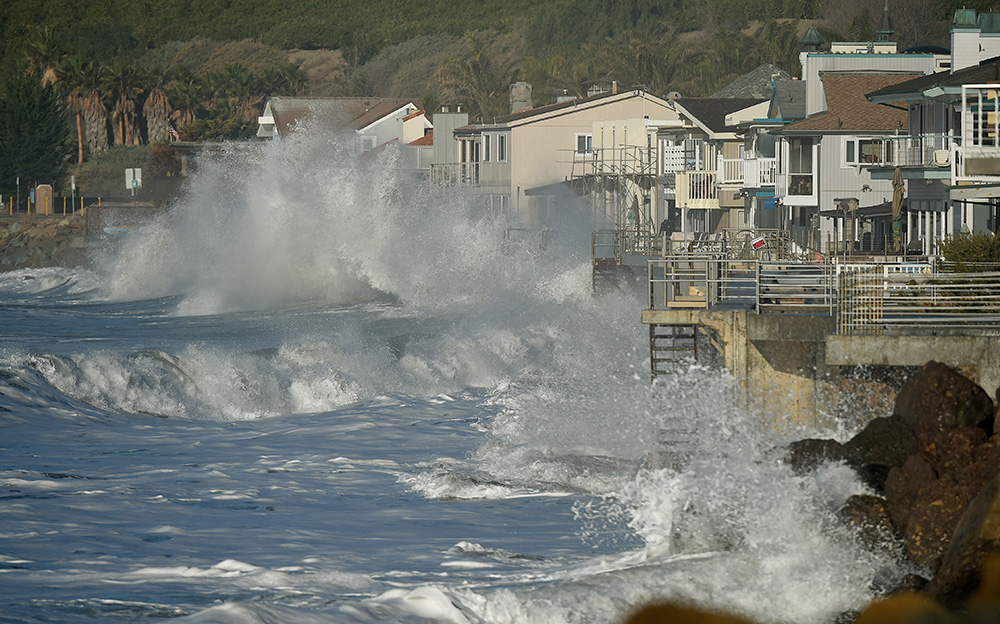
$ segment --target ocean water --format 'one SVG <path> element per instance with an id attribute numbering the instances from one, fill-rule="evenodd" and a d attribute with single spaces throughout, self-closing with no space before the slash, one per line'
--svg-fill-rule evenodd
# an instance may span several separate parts
<path id="1" fill-rule="evenodd" d="M 362 160 L 337 138 L 312 129 L 249 154 L 235 151 L 202 163 L 189 193 L 162 221 L 110 242 L 91 268 L 17 271 L 0 278 L 0 622 L 161 621 L 239 623 L 288 622 L 615 623 L 649 602 L 671 600 L 734 612 L 761 622 L 818 623 L 863 605 L 902 571 L 890 554 L 867 552 L 834 516 L 846 496 L 866 491 L 847 467 L 831 463 L 809 476 L 794 476 L 774 449 L 800 433 L 765 425 L 736 406 L 727 374 L 691 365 L 653 384 L 648 377 L 648 335 L 639 321 L 640 299 L 623 291 L 596 296 L 590 292 L 589 237 L 594 226 L 585 211 L 568 209 L 555 217 L 547 247 L 529 233 L 505 238 L 509 222 L 458 192 L 443 194 L 413 184 L 392 149 Z"/>

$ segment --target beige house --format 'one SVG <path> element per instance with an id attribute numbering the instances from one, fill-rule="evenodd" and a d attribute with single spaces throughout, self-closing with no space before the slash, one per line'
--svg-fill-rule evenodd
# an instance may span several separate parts
<path id="1" fill-rule="evenodd" d="M 517 111 L 503 118 L 456 128 L 453 135 L 459 144 L 459 163 L 434 164 L 431 179 L 448 179 L 480 189 L 491 205 L 517 215 L 525 225 L 533 226 L 546 222 L 560 204 L 560 197 L 583 192 L 586 184 L 600 174 L 611 162 L 632 159 L 634 166 L 650 167 L 655 158 L 657 128 L 679 124 L 677 113 L 668 101 L 640 90 L 616 91 Z M 636 191 L 621 187 L 619 191 L 622 207 L 649 200 L 649 205 L 656 206 L 655 199 L 636 197 Z M 608 218 L 617 222 L 620 208 L 610 205 L 604 210 Z M 655 176 L 655 166 L 646 173 Z M 653 215 L 647 214 L 644 218 L 651 222 Z"/>
<path id="2" fill-rule="evenodd" d="M 433 147 L 430 136 L 434 125 L 427 118 L 419 100 L 409 99 L 366 97 L 337 98 L 333 97 L 272 97 L 266 103 L 264 112 L 258 119 L 257 137 L 274 139 L 284 137 L 300 124 L 312 124 L 353 136 L 358 151 L 363 152 L 396 143 L 400 146 L 407 169 L 427 169 L 430 165 Z"/>

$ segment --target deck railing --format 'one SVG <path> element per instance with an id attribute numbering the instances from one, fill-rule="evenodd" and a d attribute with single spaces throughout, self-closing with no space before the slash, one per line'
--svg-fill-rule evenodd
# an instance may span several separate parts
<path id="1" fill-rule="evenodd" d="M 649 310 L 662 310 L 678 308 L 725 309 L 739 308 L 751 309 L 761 314 L 815 314 L 835 316 L 839 335 L 1000 335 L 1000 271 L 957 272 L 922 263 L 856 264 L 767 262 L 706 254 L 688 253 L 648 261 Z"/>
<path id="2" fill-rule="evenodd" d="M 970 334 L 1000 334 L 1000 272 L 959 273 L 938 271 L 931 266 L 907 271 L 891 271 L 877 265 L 853 268 L 842 272 L 839 279 L 838 332 L 847 335 L 912 334 L 937 335 Z"/>
<path id="3" fill-rule="evenodd" d="M 789 313 L 833 314 L 835 301 L 833 273 L 835 269 L 830 264 L 795 264 L 783 262 L 763 262 L 755 260 L 726 257 L 714 254 L 688 253 L 648 261 L 649 297 L 649 308 L 653 310 L 675 308 L 743 308 L 754 309 L 761 313 L 777 312 Z"/>

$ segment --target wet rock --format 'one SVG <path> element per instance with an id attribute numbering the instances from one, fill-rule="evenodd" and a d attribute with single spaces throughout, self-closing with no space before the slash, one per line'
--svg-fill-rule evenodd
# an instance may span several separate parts
<path id="1" fill-rule="evenodd" d="M 732 615 L 722 614 L 696 608 L 670 604 L 660 604 L 644 607 L 627 619 L 627 624 L 751 624 L 748 620 Z"/>
<path id="2" fill-rule="evenodd" d="M 920 372 L 908 381 L 900 391 L 897 397 L 894 414 L 911 426 L 918 439 L 922 442 L 929 441 L 937 432 L 951 428 L 968 426 L 981 428 L 990 436 L 993 432 L 993 422 L 997 415 L 993 403 L 986 391 L 951 368 L 941 363 L 932 361 L 925 365 Z"/>
<path id="3" fill-rule="evenodd" d="M 845 459 L 868 485 L 878 492 L 883 492 L 888 475 L 892 468 L 903 465 L 910 456 L 919 451 L 919 445 L 912 429 L 901 417 L 895 416 L 876 418 L 860 432 L 844 445 Z"/>
<path id="4" fill-rule="evenodd" d="M 894 527 L 902 534 L 908 525 L 909 518 L 921 490 L 938 478 L 928 461 L 922 455 L 913 455 L 900 467 L 893 468 L 888 475 L 885 487 L 885 495 L 889 514 Z"/>
<path id="5" fill-rule="evenodd" d="M 958 621 L 955 616 L 948 612 L 944 607 L 925 595 L 913 592 L 903 592 L 871 604 L 864 608 L 855 621 L 855 624 L 922 624 L 926 623 L 945 624 Z"/>
<path id="6" fill-rule="evenodd" d="M 8 235 L 0 239 L 0 270 L 6 271 L 24 268 L 32 268 L 52 266 L 65 266 L 81 264 L 86 260 L 85 253 L 89 245 L 82 233 L 84 222 L 79 215 L 58 220 L 52 219 L 37 221 L 27 219 L 12 223 L 4 229 Z"/>
<path id="7" fill-rule="evenodd" d="M 1000 554 L 1000 474 L 979 493 L 964 512 L 951 540 L 950 545 L 944 555 L 939 570 L 928 586 L 926 591 L 932 597 L 946 605 L 957 608 L 966 604 L 981 585 L 1000 584 L 995 575 L 991 576 L 993 570 L 990 566 L 992 557 Z M 986 604 L 989 598 L 979 594 L 979 604 Z"/>
<path id="8" fill-rule="evenodd" d="M 898 541 L 889 515 L 886 500 L 880 497 L 869 495 L 854 495 L 849 498 L 838 514 L 845 524 L 854 530 L 861 543 L 870 548 L 889 548 Z"/>
<path id="9" fill-rule="evenodd" d="M 902 531 L 906 551 L 911 560 L 936 571 L 942 556 L 948 548 L 954 532 L 968 504 L 974 499 L 979 489 L 955 475 L 947 475 L 929 483 L 920 490 L 908 518 L 906 527 Z"/>
<path id="10" fill-rule="evenodd" d="M 837 441 L 830 439 L 805 439 L 789 443 L 784 455 L 784 460 L 796 474 L 804 474 L 816 468 L 827 461 L 840 461 L 844 459 L 843 446 Z"/>

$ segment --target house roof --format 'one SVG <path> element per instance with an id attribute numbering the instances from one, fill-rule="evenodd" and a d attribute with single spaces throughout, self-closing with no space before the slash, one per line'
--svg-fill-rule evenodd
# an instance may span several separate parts
<path id="1" fill-rule="evenodd" d="M 283 135 L 299 121 L 308 118 L 320 119 L 322 123 L 340 128 L 361 129 L 409 104 L 413 105 L 418 109 L 422 109 L 420 101 L 413 99 L 383 98 L 375 97 L 341 98 L 319 97 L 272 97 L 268 103 L 278 134 Z"/>
<path id="2" fill-rule="evenodd" d="M 827 73 L 821 75 L 827 103 L 827 110 L 783 127 L 781 132 L 814 134 L 843 133 L 860 131 L 881 133 L 907 129 L 907 110 L 874 104 L 866 99 L 865 94 L 905 81 L 911 76 L 902 74 L 843 74 Z"/>
<path id="3" fill-rule="evenodd" d="M 726 125 L 726 116 L 732 113 L 760 103 L 767 100 L 767 98 L 678 98 L 674 100 L 674 104 L 705 129 L 712 133 L 719 133 L 731 130 Z"/>
<path id="4" fill-rule="evenodd" d="M 709 97 L 714 98 L 754 98 L 765 99 L 769 98 L 772 92 L 772 84 L 776 79 L 791 80 L 791 75 L 771 63 L 765 63 L 741 76 Z"/>
<path id="5" fill-rule="evenodd" d="M 954 72 L 946 71 L 921 76 L 899 83 L 887 86 L 868 93 L 866 97 L 873 102 L 879 103 L 925 99 L 929 91 L 938 91 L 942 94 L 947 91 L 952 90 L 959 92 L 963 84 L 988 83 L 1000 80 L 1000 56 L 981 61 L 978 65 L 963 68 Z"/>
<path id="6" fill-rule="evenodd" d="M 409 145 L 414 146 L 433 146 L 433 131 L 425 133 L 425 135 L 415 140 L 410 142 Z"/>
<path id="7" fill-rule="evenodd" d="M 580 106 L 580 105 L 593 103 L 601 100 L 620 96 L 624 93 L 633 93 L 630 91 L 619 93 L 613 93 L 609 92 L 583 98 L 574 99 L 543 106 L 520 110 L 506 116 L 497 118 L 496 123 L 508 123 L 551 112 Z"/>
<path id="8" fill-rule="evenodd" d="M 564 110 L 568 112 L 575 109 L 601 105 L 605 99 L 609 102 L 624 100 L 633 97 L 641 97 L 658 102 L 666 107 L 670 104 L 666 100 L 640 89 L 634 89 L 616 92 L 607 92 L 584 98 L 579 98 L 542 106 L 517 111 L 509 115 L 496 118 L 492 124 L 476 124 L 456 129 L 456 132 L 467 130 L 479 131 L 484 129 L 482 125 L 519 125 L 534 117 L 557 114 Z"/>
<path id="9" fill-rule="evenodd" d="M 806 114 L 806 83 L 802 81 L 788 79 L 790 80 L 775 80 L 774 89 L 771 100 L 769 114 L 769 118 L 787 120 L 804 118 Z"/>

